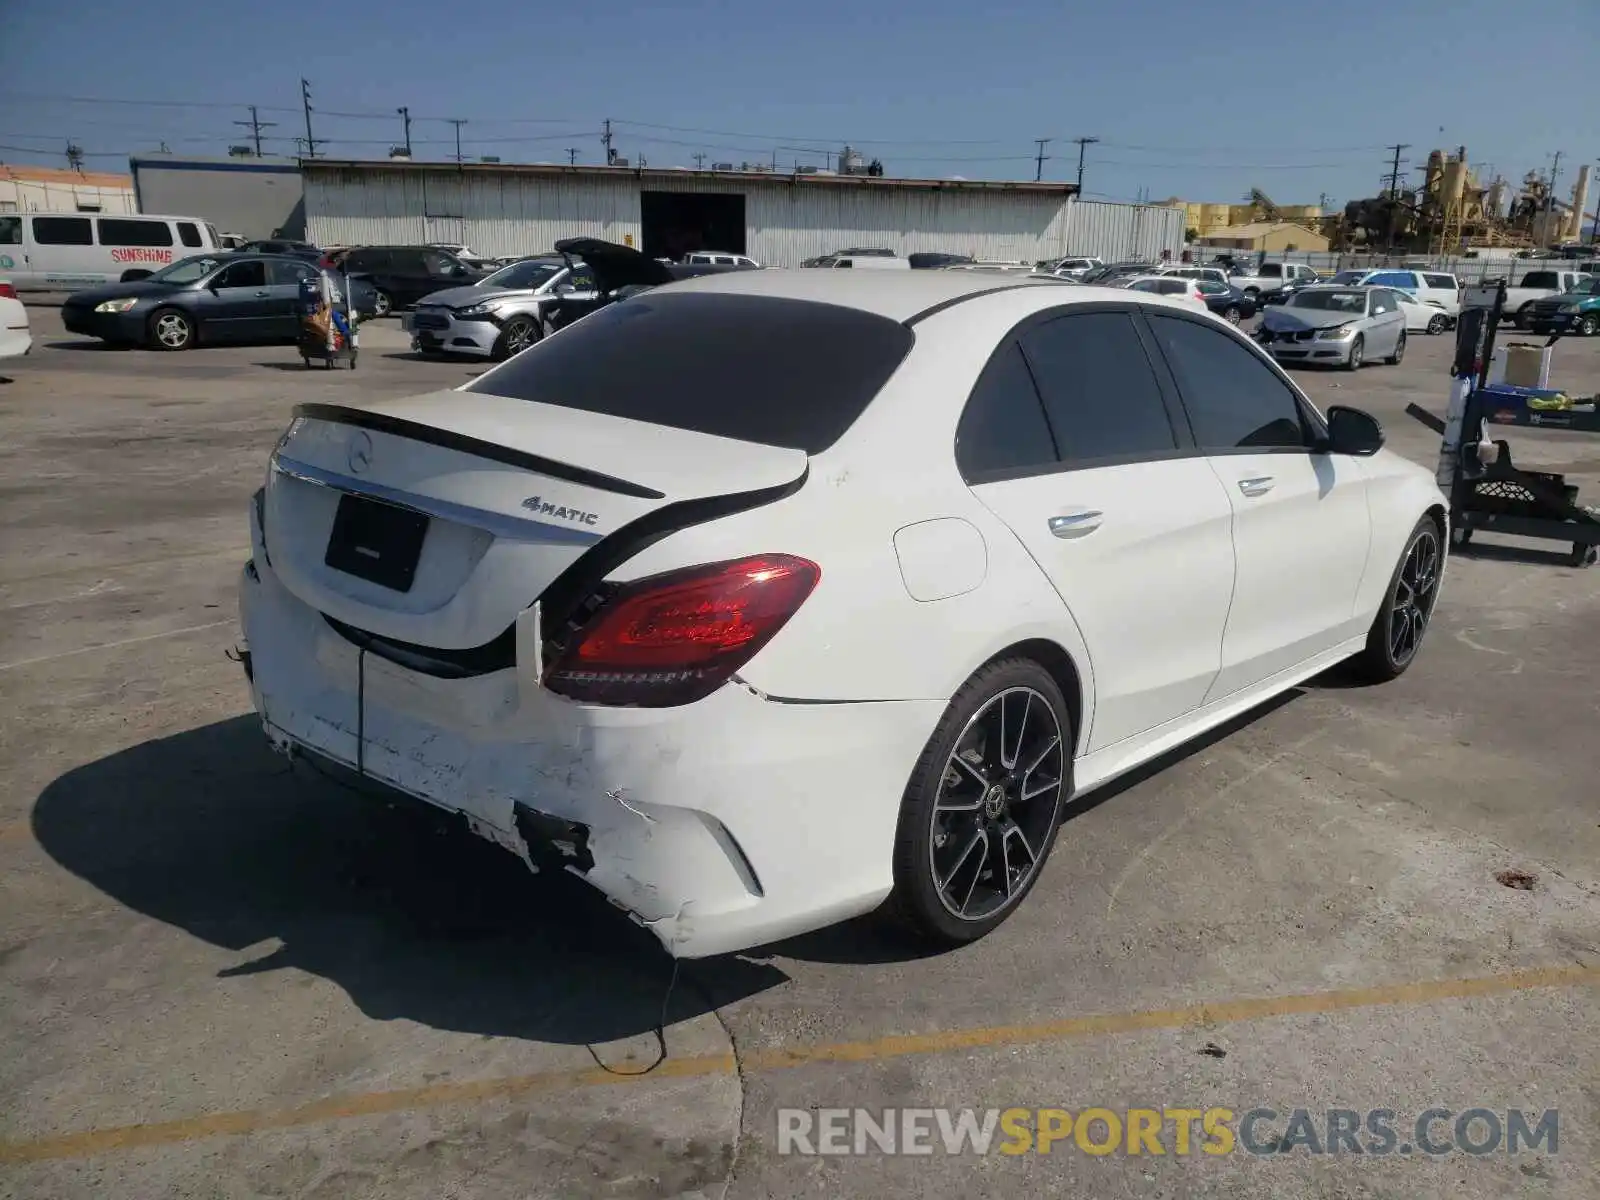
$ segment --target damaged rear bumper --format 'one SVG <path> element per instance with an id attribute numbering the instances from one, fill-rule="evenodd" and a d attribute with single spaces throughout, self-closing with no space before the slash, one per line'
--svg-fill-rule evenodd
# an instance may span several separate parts
<path id="1" fill-rule="evenodd" d="M 589 882 L 652 931 L 675 957 L 698 957 L 749 948 L 870 911 L 892 888 L 892 851 L 899 804 L 909 774 L 943 708 L 938 702 L 778 703 L 735 683 L 692 705 L 658 710 L 582 705 L 550 693 L 520 667 L 464 679 L 434 679 L 359 650 L 287 590 L 260 556 L 241 575 L 241 618 L 250 652 L 252 695 L 269 739 L 282 750 L 309 749 L 420 799 L 464 816 L 473 831 L 507 848 L 538 869 L 566 869 Z"/>

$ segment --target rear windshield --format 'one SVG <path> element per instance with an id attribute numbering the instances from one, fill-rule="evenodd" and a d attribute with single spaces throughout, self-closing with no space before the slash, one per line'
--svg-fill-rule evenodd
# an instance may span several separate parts
<path id="1" fill-rule="evenodd" d="M 833 444 L 858 418 L 910 350 L 915 337 L 907 327 L 888 318 L 847 307 L 792 299 L 726 294 L 668 293 L 657 291 L 600 310 L 515 357 L 468 386 L 467 390 L 626 418 L 728 438 L 818 453 Z"/>

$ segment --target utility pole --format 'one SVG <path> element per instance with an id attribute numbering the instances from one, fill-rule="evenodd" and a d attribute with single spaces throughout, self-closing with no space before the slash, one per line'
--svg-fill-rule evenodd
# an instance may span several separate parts
<path id="1" fill-rule="evenodd" d="M 569 147 L 565 149 L 569 156 L 569 165 L 575 165 L 576 160 L 576 156 L 578 152 L 577 148 Z"/>
<path id="2" fill-rule="evenodd" d="M 1101 140 L 1097 137 L 1079 137 L 1072 140 L 1079 148 L 1077 175 L 1077 192 L 1081 197 L 1083 178 L 1086 146 L 1092 144 L 1096 144 Z"/>
<path id="3" fill-rule="evenodd" d="M 1042 181 L 1042 171 L 1043 163 L 1046 159 L 1045 150 L 1046 145 L 1055 139 L 1049 138 L 1040 138 L 1035 139 L 1037 147 L 1036 162 L 1036 182 Z"/>
<path id="4" fill-rule="evenodd" d="M 696 152 L 692 157 L 696 160 L 697 170 L 703 170 L 704 162 L 706 156 L 704 152 Z"/>
<path id="5" fill-rule="evenodd" d="M 461 143 L 461 127 L 467 123 L 466 119 L 448 119 L 455 129 L 455 159 L 459 166 L 463 161 Z"/>
<path id="6" fill-rule="evenodd" d="M 1549 184 L 1545 204 L 1545 218 L 1543 230 L 1544 240 L 1554 244 L 1558 239 L 1550 238 L 1551 219 L 1554 211 L 1556 182 L 1559 174 L 1559 166 L 1563 152 L 1559 150 L 1555 152 L 1549 179 Z"/>
<path id="7" fill-rule="evenodd" d="M 407 157 L 412 155 L 412 147 L 410 135 L 411 120 L 408 106 L 402 106 L 397 109 L 397 113 L 402 116 L 404 132 L 404 146 Z"/>
<path id="8" fill-rule="evenodd" d="M 236 120 L 232 122 L 236 125 L 250 128 L 254 145 L 254 152 L 257 157 L 262 157 L 261 132 L 262 128 L 276 127 L 277 122 L 268 121 L 264 122 L 259 120 L 257 106 L 249 105 L 250 118 L 248 121 Z"/>
<path id="9" fill-rule="evenodd" d="M 311 118 L 312 108 L 310 84 L 305 78 L 300 79 L 306 132 L 305 140 L 306 158 L 316 158 L 316 143 L 313 135 Z"/>
<path id="10" fill-rule="evenodd" d="M 65 155 L 70 169 L 81 172 L 83 167 L 85 155 L 79 145 L 69 140 L 65 149 Z"/>
<path id="11" fill-rule="evenodd" d="M 772 169 L 775 174 L 777 168 L 778 152 L 776 148 L 774 148 L 772 154 Z"/>
<path id="12" fill-rule="evenodd" d="M 1409 148 L 1409 144 L 1400 143 L 1392 146 L 1393 156 L 1391 170 L 1387 177 L 1387 194 L 1390 202 L 1387 214 L 1388 218 L 1387 225 L 1386 255 L 1392 252 L 1394 246 L 1400 201 L 1399 182 L 1401 175 L 1401 166 L 1406 161 L 1401 158 L 1402 150 Z"/>
<path id="13" fill-rule="evenodd" d="M 615 155 L 613 148 L 613 138 L 610 119 L 605 119 L 603 123 L 604 129 L 603 135 L 601 140 L 605 149 L 605 160 L 607 166 L 612 165 Z"/>

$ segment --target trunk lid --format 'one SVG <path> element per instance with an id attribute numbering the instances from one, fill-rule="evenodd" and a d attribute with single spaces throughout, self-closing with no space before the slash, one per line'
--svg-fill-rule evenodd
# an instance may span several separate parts
<path id="1" fill-rule="evenodd" d="M 633 420 L 482 393 L 447 391 L 361 408 L 303 404 L 274 451 L 263 508 L 266 551 L 271 567 L 293 594 L 328 617 L 366 633 L 419 647 L 458 651 L 482 647 L 500 637 L 555 579 L 589 549 L 646 517 L 678 504 L 782 488 L 804 477 L 808 460 L 804 451 L 766 446 Z"/>

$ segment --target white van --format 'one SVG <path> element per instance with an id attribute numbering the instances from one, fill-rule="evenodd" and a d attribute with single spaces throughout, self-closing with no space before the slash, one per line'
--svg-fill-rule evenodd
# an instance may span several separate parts
<path id="1" fill-rule="evenodd" d="M 113 216 L 30 212 L 0 214 L 0 273 L 9 277 L 18 291 L 66 291 L 141 278 L 183 258 L 220 249 L 220 238 L 212 225 L 195 217 L 142 215 Z"/>
<path id="2" fill-rule="evenodd" d="M 886 269 L 912 269 L 907 258 L 884 255 L 839 255 L 824 258 L 817 262 L 817 267 L 828 268 Z"/>

